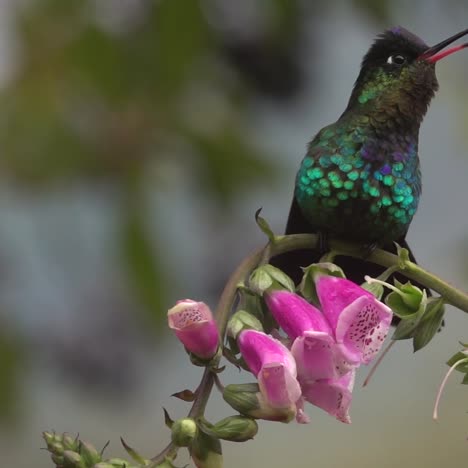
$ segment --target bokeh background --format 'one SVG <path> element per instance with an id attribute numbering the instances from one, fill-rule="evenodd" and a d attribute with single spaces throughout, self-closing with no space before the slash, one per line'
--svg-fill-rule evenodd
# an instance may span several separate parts
<path id="1" fill-rule="evenodd" d="M 185 404 L 169 397 L 172 392 L 195 387 L 200 375 L 165 326 L 165 310 L 178 298 L 202 299 L 214 306 L 227 275 L 247 252 L 265 242 L 252 217 L 259 206 L 277 233 L 284 229 L 296 171 L 307 143 L 318 129 L 336 119 L 344 109 L 362 57 L 376 33 L 397 23 L 408 28 L 432 44 L 468 26 L 467 0 L 422 1 L 190 0 L 0 0 L 0 466 L 45 468 L 53 466 L 39 436 L 42 430 L 77 432 L 100 448 L 110 439 L 109 455 L 123 455 L 119 435 L 147 456 L 154 456 L 170 437 L 163 423 L 162 405 L 176 418 L 186 414 Z M 255 440 L 243 445 L 224 443 L 225 466 L 313 467 L 464 467 L 468 456 L 468 392 L 454 375 L 444 394 L 439 423 L 431 421 L 432 405 L 448 359 L 468 337 L 466 316 L 448 307 L 446 327 L 427 348 L 414 355 L 410 343 L 399 343 L 383 364 L 369 388 L 360 389 L 365 370 L 361 370 L 352 409 L 353 424 L 347 427 L 309 406 L 310 426 L 263 423 Z M 424 185 L 422 203 L 408 236 L 422 265 L 463 288 L 468 282 L 468 149 L 468 54 L 458 53 L 437 65 L 441 88 L 422 127 L 420 148 Z M 214 421 L 230 413 L 216 396 L 207 411 Z M 237 382 L 237 371 L 223 374 L 224 382 Z"/>

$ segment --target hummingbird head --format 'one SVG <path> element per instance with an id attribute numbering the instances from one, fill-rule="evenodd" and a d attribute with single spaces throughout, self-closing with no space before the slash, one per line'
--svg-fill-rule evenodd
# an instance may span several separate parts
<path id="1" fill-rule="evenodd" d="M 375 116 L 377 122 L 387 122 L 391 125 L 399 124 L 419 127 L 431 100 L 438 88 L 438 84 L 435 72 L 435 63 L 445 57 L 468 46 L 468 43 L 444 49 L 450 44 L 468 33 L 467 29 L 431 47 L 415 35 L 401 27 L 394 27 L 378 36 L 363 59 L 360 72 L 355 84 L 345 113 L 350 110 L 371 116 Z"/>

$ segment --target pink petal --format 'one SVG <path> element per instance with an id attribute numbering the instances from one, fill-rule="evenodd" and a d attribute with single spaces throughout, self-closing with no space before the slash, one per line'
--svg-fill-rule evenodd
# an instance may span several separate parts
<path id="1" fill-rule="evenodd" d="M 278 324 L 292 340 L 302 335 L 304 331 L 311 330 L 331 333 L 330 328 L 327 321 L 323 315 L 318 309 L 296 294 L 283 290 L 279 291 L 275 291 L 267 295 L 265 299 L 268 307 Z"/>
<path id="2" fill-rule="evenodd" d="M 354 385 L 355 369 L 339 379 L 332 379 L 310 382 L 302 386 L 303 396 L 307 401 L 329 413 L 330 415 L 334 416 L 340 421 L 348 424 L 352 422 L 349 415 L 349 409 L 352 398 L 352 390 Z"/>
<path id="3" fill-rule="evenodd" d="M 365 296 L 374 297 L 372 294 L 351 281 L 343 278 L 328 276 L 321 276 L 318 280 L 316 285 L 317 289 L 317 293 L 322 307 L 322 310 L 330 325 L 335 331 L 338 320 L 343 309 L 360 297 Z"/>
<path id="4" fill-rule="evenodd" d="M 343 355 L 339 346 L 337 346 L 333 337 L 326 333 L 310 331 L 306 331 L 302 337 L 298 337 L 294 342 L 292 346 L 291 351 L 296 361 L 299 381 L 306 381 L 324 379 L 338 378 L 347 373 L 354 367 L 354 362 L 348 362 Z"/>
<path id="5" fill-rule="evenodd" d="M 188 300 L 178 301 L 175 306 L 168 311 L 168 323 L 170 328 L 173 329 L 178 338 L 190 352 L 203 359 L 209 359 L 216 353 L 219 342 L 219 334 L 216 323 L 209 308 L 205 303 Z"/>
<path id="6" fill-rule="evenodd" d="M 295 378 L 297 374 L 295 361 L 289 350 L 278 340 L 262 332 L 249 329 L 241 332 L 237 341 L 239 348 L 244 359 L 252 373 L 257 377 L 262 367 L 270 363 L 282 364 L 288 369 L 291 375 Z"/>
<path id="7" fill-rule="evenodd" d="M 377 300 L 374 296 L 370 297 L 366 295 L 357 299 L 346 307 L 342 312 L 338 319 L 336 330 L 336 340 L 341 346 L 342 352 L 350 361 L 357 360 L 365 364 L 369 363 L 379 351 L 388 333 L 392 318 L 392 313 L 391 309 L 381 302 Z"/>
<path id="8" fill-rule="evenodd" d="M 263 366 L 258 376 L 258 381 L 261 393 L 263 394 L 267 402 L 274 408 L 286 408 L 297 401 L 301 395 L 301 389 L 298 382 L 287 367 L 283 364 L 275 363 L 268 363 Z"/>

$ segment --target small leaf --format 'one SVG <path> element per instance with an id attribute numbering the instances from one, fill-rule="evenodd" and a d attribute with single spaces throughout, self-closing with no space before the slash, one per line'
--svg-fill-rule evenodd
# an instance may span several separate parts
<path id="1" fill-rule="evenodd" d="M 419 322 L 419 319 L 409 318 L 411 319 L 403 319 L 399 322 L 391 339 L 394 340 L 401 340 L 413 338 L 415 330 Z"/>
<path id="2" fill-rule="evenodd" d="M 465 375 L 461 383 L 465 385 L 468 385 L 468 373 L 466 374 Z"/>
<path id="3" fill-rule="evenodd" d="M 260 208 L 256 211 L 255 216 L 255 220 L 257 224 L 262 231 L 268 238 L 270 242 L 274 242 L 275 238 L 275 236 L 267 221 L 262 217 L 260 215 L 261 210 L 262 212 L 262 208 Z"/>
<path id="4" fill-rule="evenodd" d="M 170 417 L 169 414 L 165 408 L 163 408 L 165 421 L 165 425 L 170 429 L 172 429 L 174 422 Z"/>
<path id="5" fill-rule="evenodd" d="M 149 460 L 144 459 L 142 456 L 126 443 L 122 437 L 120 437 L 121 442 L 124 448 L 129 455 L 134 461 L 143 466 L 147 466 L 149 464 Z"/>
<path id="6" fill-rule="evenodd" d="M 196 396 L 195 393 L 188 389 L 186 389 L 179 392 L 173 393 L 171 396 L 182 400 L 188 402 L 192 402 L 194 401 Z"/>
<path id="7" fill-rule="evenodd" d="M 447 365 L 451 367 L 452 366 L 459 361 L 467 358 L 468 356 L 463 352 L 458 352 L 450 358 L 447 362 Z M 456 367 L 456 370 L 463 373 L 468 374 L 468 362 L 459 363 L 461 364 Z"/>
<path id="8" fill-rule="evenodd" d="M 443 320 L 445 310 L 444 309 L 444 299 L 439 297 L 439 298 L 431 300 L 428 303 L 426 310 L 414 334 L 413 347 L 415 352 L 427 345 L 432 339 L 440 328 Z"/>
<path id="9" fill-rule="evenodd" d="M 399 258 L 399 265 L 401 269 L 405 269 L 408 262 L 410 262 L 409 253 L 408 249 L 404 248 L 402 248 L 399 244 L 395 243 L 397 250 L 397 254 Z"/>

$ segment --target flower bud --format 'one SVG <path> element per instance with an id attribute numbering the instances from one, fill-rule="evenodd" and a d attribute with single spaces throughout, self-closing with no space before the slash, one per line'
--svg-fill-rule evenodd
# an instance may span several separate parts
<path id="1" fill-rule="evenodd" d="M 63 445 L 65 450 L 78 451 L 79 449 L 79 442 L 78 438 L 74 438 L 69 435 L 70 434 L 64 433 L 63 436 L 62 441 L 63 439 Z"/>
<path id="2" fill-rule="evenodd" d="M 187 350 L 199 358 L 207 360 L 213 357 L 218 349 L 219 339 L 219 334 L 216 323 L 212 315 L 210 308 L 204 303 L 187 299 L 182 301 L 178 301 L 175 306 L 168 311 L 168 323 L 170 328 L 174 330 L 177 337 L 183 343 Z"/>
<path id="3" fill-rule="evenodd" d="M 185 418 L 177 420 L 173 423 L 172 430 L 172 442 L 179 447 L 188 447 L 192 442 L 198 433 L 198 429 L 196 424 L 194 420 L 190 418 Z"/>
<path id="4" fill-rule="evenodd" d="M 212 433 L 221 439 L 236 442 L 243 442 L 251 439 L 258 433 L 258 426 L 255 420 L 241 416 L 231 416 L 218 421 L 211 429 Z"/>
<path id="5" fill-rule="evenodd" d="M 257 268 L 252 273 L 249 280 L 249 285 L 252 291 L 261 296 L 265 291 L 275 289 L 285 289 L 291 292 L 295 290 L 295 285 L 291 278 L 282 271 L 272 265 L 268 264 Z"/>
<path id="6" fill-rule="evenodd" d="M 244 415 L 259 419 L 278 421 L 286 423 L 290 422 L 296 416 L 296 406 L 293 404 L 286 408 L 275 408 L 268 404 L 260 392 L 258 384 L 230 384 L 225 387 L 223 393 L 223 399 L 234 409 Z"/>
<path id="7" fill-rule="evenodd" d="M 232 338 L 237 339 L 238 335 L 244 330 L 251 329 L 259 331 L 264 331 L 261 322 L 254 316 L 248 312 L 244 310 L 239 310 L 233 314 L 228 323 L 227 328 L 227 335 Z"/>
<path id="8" fill-rule="evenodd" d="M 64 463 L 64 467 L 75 468 L 86 468 L 86 465 L 81 456 L 76 452 L 69 450 L 65 450 L 63 454 Z"/>
<path id="9" fill-rule="evenodd" d="M 82 457 L 85 462 L 86 466 L 93 466 L 101 461 L 101 456 L 94 446 L 87 442 L 81 442 L 80 449 L 80 453 Z"/>
<path id="10" fill-rule="evenodd" d="M 295 361 L 289 350 L 278 340 L 264 333 L 253 330 L 245 330 L 239 335 L 238 342 L 239 348 L 243 357 L 251 372 L 257 377 L 261 393 L 271 406 L 278 408 L 288 408 L 300 398 L 301 394 L 301 390 L 297 378 L 297 370 Z"/>

